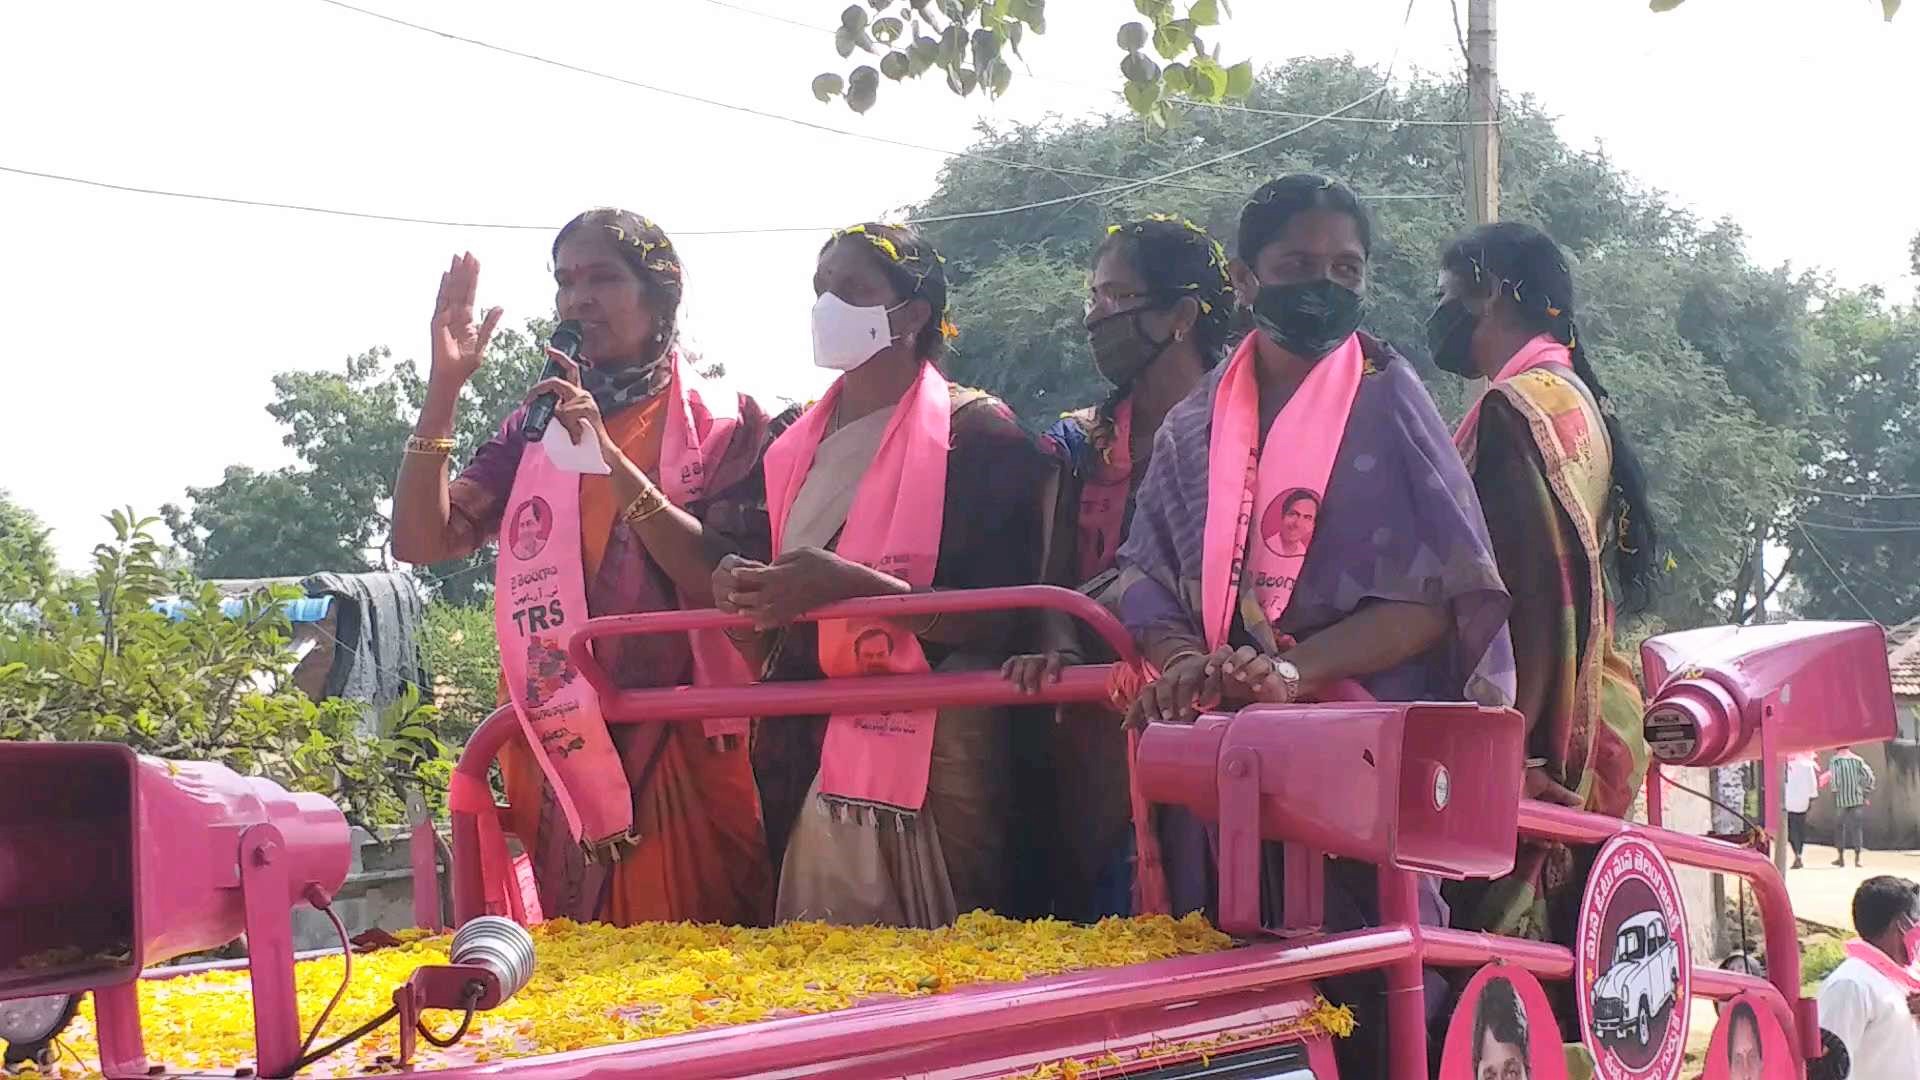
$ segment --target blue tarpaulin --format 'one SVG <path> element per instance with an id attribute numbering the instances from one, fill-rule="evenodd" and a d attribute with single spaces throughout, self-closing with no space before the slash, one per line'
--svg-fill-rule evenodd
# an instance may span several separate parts
<path id="1" fill-rule="evenodd" d="M 332 596 L 310 596 L 282 601 L 281 606 L 290 622 L 297 623 L 321 622 L 326 618 L 331 608 Z M 177 599 L 157 601 L 152 605 L 153 609 L 175 621 L 183 620 L 193 607 L 192 602 Z M 229 618 L 237 617 L 245 611 L 246 601 L 242 598 L 231 598 L 221 601 L 221 612 Z"/>

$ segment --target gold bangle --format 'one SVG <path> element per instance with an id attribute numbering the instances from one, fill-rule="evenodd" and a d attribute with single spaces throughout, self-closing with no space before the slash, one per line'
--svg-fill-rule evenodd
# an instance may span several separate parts
<path id="1" fill-rule="evenodd" d="M 648 484 L 628 505 L 623 513 L 623 518 L 629 526 L 636 526 L 670 507 L 672 502 L 655 486 Z"/>
<path id="2" fill-rule="evenodd" d="M 1160 665 L 1160 670 L 1164 672 L 1170 669 L 1176 664 L 1190 658 L 1204 658 L 1207 654 L 1197 649 L 1187 648 L 1177 652 L 1166 660 L 1165 664 Z"/>
<path id="3" fill-rule="evenodd" d="M 405 445 L 405 453 L 439 456 L 449 456 L 456 447 L 455 439 L 448 437 L 427 438 L 419 436 L 409 436 Z"/>

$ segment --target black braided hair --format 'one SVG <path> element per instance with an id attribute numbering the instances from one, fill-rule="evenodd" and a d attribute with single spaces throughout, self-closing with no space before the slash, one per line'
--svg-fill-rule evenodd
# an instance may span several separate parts
<path id="1" fill-rule="evenodd" d="M 1371 255 L 1372 227 L 1371 217 L 1352 190 L 1338 181 L 1318 174 L 1296 173 L 1270 181 L 1256 190 L 1242 210 L 1238 224 L 1237 255 L 1245 264 L 1254 265 L 1262 249 L 1280 235 L 1295 216 L 1316 209 L 1327 209 L 1347 214 L 1354 220 L 1363 251 Z"/>
<path id="2" fill-rule="evenodd" d="M 1482 295 L 1497 289 L 1513 300 L 1526 326 L 1569 346 L 1574 372 L 1590 390 L 1599 405 L 1612 446 L 1612 491 L 1607 512 L 1613 523 L 1613 565 L 1622 593 L 1622 609 L 1631 612 L 1643 611 L 1650 604 L 1659 578 L 1658 527 L 1650 502 L 1646 474 L 1612 407 L 1611 399 L 1593 367 L 1576 328 L 1576 294 L 1569 265 L 1557 244 L 1541 230 L 1518 222 L 1502 222 L 1477 227 L 1457 239 L 1442 255 L 1443 270 L 1480 286 Z"/>
<path id="3" fill-rule="evenodd" d="M 568 237 L 583 228 L 602 228 L 616 243 L 619 254 L 635 274 L 649 298 L 659 310 L 662 323 L 656 330 L 653 355 L 644 359 L 650 363 L 662 355 L 674 340 L 684 288 L 684 276 L 681 261 L 666 233 L 648 218 L 623 209 L 602 207 L 579 214 L 559 230 L 552 245 L 552 257 L 557 260 L 561 246 Z"/>
<path id="4" fill-rule="evenodd" d="M 948 317 L 948 286 L 944 267 L 945 261 L 919 230 L 913 226 L 866 222 L 836 231 L 821 250 L 822 254 L 841 241 L 851 239 L 860 241 L 859 247 L 869 253 L 903 300 L 923 299 L 931 309 L 929 320 L 917 333 L 915 341 L 916 357 L 936 361 L 944 354 L 948 340 L 958 334 Z"/>
<path id="5" fill-rule="evenodd" d="M 1120 255 L 1147 287 L 1151 305 L 1162 308 L 1190 295 L 1199 307 L 1193 330 L 1195 345 L 1206 369 L 1211 370 L 1222 360 L 1233 322 L 1234 302 L 1227 257 L 1221 245 L 1200 225 L 1166 214 L 1108 227 L 1108 235 L 1096 251 L 1091 265 L 1095 266 L 1110 253 Z M 1097 410 L 1100 420 L 1111 421 L 1114 409 L 1132 392 L 1132 385 L 1117 387 Z"/>

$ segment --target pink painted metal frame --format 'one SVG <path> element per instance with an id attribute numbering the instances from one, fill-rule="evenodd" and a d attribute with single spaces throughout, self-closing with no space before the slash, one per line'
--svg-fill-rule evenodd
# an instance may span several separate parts
<path id="1" fill-rule="evenodd" d="M 1570 979 L 1575 963 L 1570 949 L 1550 944 L 1419 925 L 1414 875 L 1383 868 L 1379 876 L 1381 928 L 1247 945 L 1224 953 L 766 1023 L 454 1072 L 463 1075 L 509 1073 L 524 1080 L 586 1076 L 710 1077 L 767 1073 L 846 1072 L 857 1062 L 895 1060 L 915 1046 L 944 1046 L 947 1065 L 957 1064 L 957 1040 L 1007 1040 L 1011 1010 L 1019 1010 L 1019 1025 L 1073 1024 L 1120 1010 L 1175 1007 L 1216 996 L 1259 991 L 1357 970 L 1385 969 L 1389 983 L 1389 1038 L 1395 1075 L 1425 1075 L 1427 1055 L 1422 966 L 1472 968 L 1498 958 L 1548 979 Z M 610 702 L 610 723 L 655 719 L 694 720 L 716 715 L 809 715 L 857 701 L 863 708 L 1032 703 L 993 673 L 886 677 L 734 688 L 619 690 L 591 654 L 591 642 L 612 637 L 748 624 L 716 612 L 685 611 L 590 620 L 572 640 L 572 659 Z M 1696 995 L 1717 1001 L 1755 991 L 1775 1013 L 1801 1056 L 1819 1045 L 1814 1003 L 1800 997 L 1800 967 L 1794 921 L 1784 882 L 1770 861 L 1748 848 L 1523 799 L 1518 819 L 1522 836 L 1593 845 L 1621 832 L 1642 835 L 1674 863 L 1742 877 L 1755 889 L 1770 959 L 1768 979 L 1697 965 L 1693 980 Z M 1063 611 L 1086 621 L 1124 657 L 1135 657 L 1131 641 L 1110 613 L 1080 594 L 1046 586 L 936 594 L 854 601 L 821 610 L 810 618 L 967 612 L 1022 607 Z M 470 814 L 453 821 L 456 924 L 481 911 L 477 851 L 477 830 Z M 510 710 L 501 710 L 482 724 L 462 756 L 459 769 L 481 777 L 516 725 Z M 1036 699 L 1045 703 L 1104 699 L 1112 665 L 1073 667 Z"/>

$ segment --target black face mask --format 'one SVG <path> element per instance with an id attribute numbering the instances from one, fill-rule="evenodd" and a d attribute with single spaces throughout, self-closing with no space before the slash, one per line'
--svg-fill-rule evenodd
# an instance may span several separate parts
<path id="1" fill-rule="evenodd" d="M 1471 339 L 1478 322 L 1477 316 L 1458 298 L 1443 301 L 1427 319 L 1426 328 L 1428 348 L 1434 363 L 1442 370 L 1467 378 L 1476 378 L 1480 374 L 1471 356 Z"/>
<path id="2" fill-rule="evenodd" d="M 1107 381 L 1116 387 L 1127 387 L 1160 357 L 1172 342 L 1172 336 L 1155 342 L 1140 324 L 1139 317 L 1146 309 L 1135 309 L 1099 318 L 1088 327 L 1091 348 L 1096 368 Z"/>
<path id="3" fill-rule="evenodd" d="M 1360 294 L 1329 279 L 1279 285 L 1261 285 L 1252 306 L 1256 326 L 1272 341 L 1298 356 L 1317 361 L 1334 350 L 1357 330 L 1365 312 L 1365 302 Z"/>

